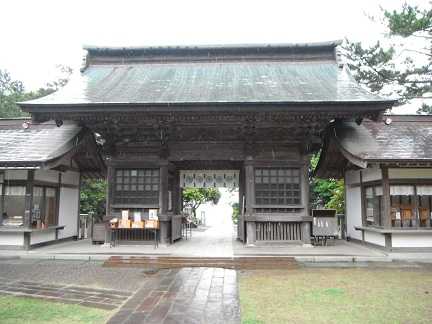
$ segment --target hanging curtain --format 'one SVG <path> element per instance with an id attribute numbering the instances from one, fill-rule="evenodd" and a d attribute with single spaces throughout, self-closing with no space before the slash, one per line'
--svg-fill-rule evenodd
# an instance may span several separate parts
<path id="1" fill-rule="evenodd" d="M 414 186 L 408 185 L 393 185 L 395 186 L 390 186 L 390 194 L 394 196 L 400 195 L 401 196 L 407 196 L 414 195 Z"/>
<path id="2" fill-rule="evenodd" d="M 5 195 L 10 196 L 25 196 L 26 188 L 27 187 L 21 186 L 6 186 Z"/>
<path id="3" fill-rule="evenodd" d="M 191 187 L 192 188 L 206 188 L 217 187 L 234 188 L 238 187 L 239 183 L 239 171 L 235 170 L 185 170 L 180 172 L 180 186 L 183 188 Z"/>
<path id="4" fill-rule="evenodd" d="M 417 194 L 419 195 L 423 195 L 427 196 L 428 195 L 432 195 L 432 186 L 428 185 L 424 185 L 420 186 L 417 186 Z"/>

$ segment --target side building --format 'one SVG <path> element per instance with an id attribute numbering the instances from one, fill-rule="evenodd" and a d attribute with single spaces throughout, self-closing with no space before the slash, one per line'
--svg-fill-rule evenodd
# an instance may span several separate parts
<path id="1" fill-rule="evenodd" d="M 366 120 L 360 125 L 353 122 L 335 122 L 328 129 L 325 143 L 317 169 L 317 176 L 325 178 L 344 178 L 346 194 L 346 217 L 347 235 L 352 239 L 384 249 L 392 251 L 411 251 L 432 250 L 432 116 L 409 116 L 389 115 L 379 122 Z"/>
<path id="2" fill-rule="evenodd" d="M 66 239 L 77 237 L 78 231 L 80 182 L 83 177 L 103 177 L 105 172 L 105 164 L 98 152 L 98 148 L 93 134 L 74 123 L 66 122 L 60 127 L 54 122 L 34 123 L 29 119 L 0 119 L 0 248 L 15 249 L 29 249 L 33 247 Z"/>

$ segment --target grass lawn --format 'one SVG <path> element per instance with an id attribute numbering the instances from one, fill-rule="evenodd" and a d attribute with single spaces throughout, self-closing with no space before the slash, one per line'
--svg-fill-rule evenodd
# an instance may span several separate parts
<path id="1" fill-rule="evenodd" d="M 64 304 L 56 302 L 52 302 L 30 298 L 7 296 L 0 296 L 0 323 L 48 323 L 60 323 L 64 324 L 81 323 L 105 323 L 111 313 L 110 311 L 100 310 L 72 304 Z"/>
<path id="2" fill-rule="evenodd" d="M 240 299 L 243 324 L 270 323 L 418 323 L 432 323 L 432 270 L 421 268 L 383 268 L 379 269 L 373 268 L 302 268 L 293 270 L 279 271 L 245 271 L 240 273 Z"/>

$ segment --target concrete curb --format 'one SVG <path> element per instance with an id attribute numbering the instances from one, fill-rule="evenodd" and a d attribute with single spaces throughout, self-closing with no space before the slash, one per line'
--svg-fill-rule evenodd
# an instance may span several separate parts
<path id="1" fill-rule="evenodd" d="M 277 255 L 273 254 L 269 255 L 262 254 L 254 255 L 237 255 L 235 254 L 232 256 L 257 258 L 274 257 L 291 257 L 299 263 L 370 263 L 377 262 L 381 263 L 390 262 L 405 262 L 432 263 L 432 257 L 426 256 L 412 256 L 408 255 L 404 256 L 393 256 L 389 255 L 385 256 L 344 255 L 293 255 L 285 254 Z M 60 254 L 39 254 L 25 253 L 27 254 L 5 255 L 0 255 L 0 262 L 2 261 L 22 259 L 45 260 L 95 261 L 106 261 L 112 256 L 135 257 L 149 256 L 148 257 L 168 256 L 170 255 L 135 254 L 123 254 L 119 253 L 115 254 Z M 190 257 L 187 255 L 175 255 L 181 257 Z M 197 257 L 195 254 L 193 257 Z"/>
<path id="2" fill-rule="evenodd" d="M 400 258 L 396 259 L 386 256 L 326 256 L 308 255 L 300 256 L 292 256 L 297 262 L 304 263 L 329 263 L 333 262 L 344 263 L 353 263 L 376 262 L 408 261 L 432 262 L 432 259 L 408 259 Z M 47 254 L 24 254 L 26 255 L 10 256 L 0 256 L 0 260 L 25 259 L 53 260 L 90 261 L 104 261 L 113 256 L 123 256 L 119 254 Z M 126 257 L 141 257 L 143 256 L 158 257 L 157 255 L 123 255 Z M 240 257 L 259 257 L 265 258 L 269 256 L 263 255 L 246 256 L 242 255 Z M 271 257 L 290 257 L 290 255 L 271 255 Z"/>
<path id="3" fill-rule="evenodd" d="M 299 256 L 294 258 L 296 261 L 302 263 L 308 262 L 309 263 L 330 263 L 334 262 L 341 263 L 353 263 L 376 262 L 392 262 L 393 260 L 388 257 L 379 257 L 357 256 Z"/>

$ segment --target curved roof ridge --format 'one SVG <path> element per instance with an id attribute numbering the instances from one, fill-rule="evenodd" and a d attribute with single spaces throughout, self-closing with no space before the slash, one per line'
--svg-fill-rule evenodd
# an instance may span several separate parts
<path id="1" fill-rule="evenodd" d="M 277 48 L 310 47 L 335 47 L 341 45 L 342 40 L 331 40 L 333 41 L 313 42 L 304 42 L 282 43 L 261 43 L 227 44 L 209 44 L 187 45 L 160 45 L 138 46 L 107 46 L 85 45 L 83 47 L 84 50 L 93 51 L 109 51 L 140 50 L 167 49 L 165 50 L 188 49 L 226 49 L 245 48 L 249 49 L 258 48 Z"/>

